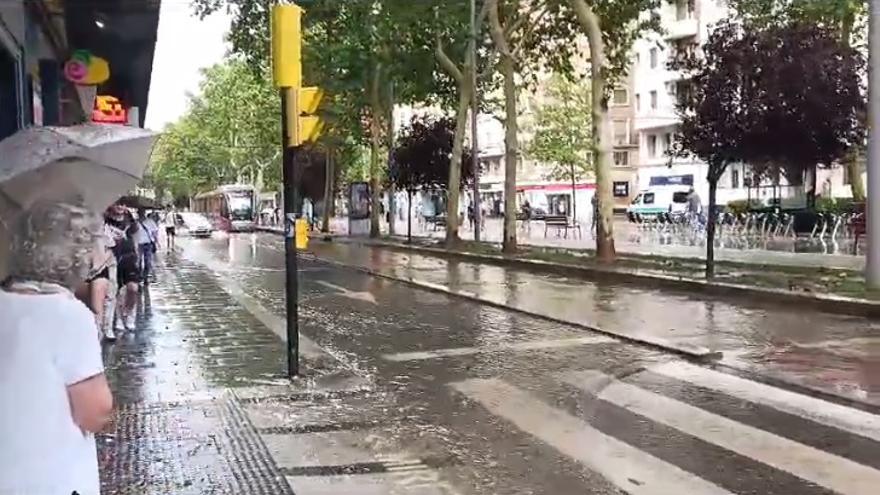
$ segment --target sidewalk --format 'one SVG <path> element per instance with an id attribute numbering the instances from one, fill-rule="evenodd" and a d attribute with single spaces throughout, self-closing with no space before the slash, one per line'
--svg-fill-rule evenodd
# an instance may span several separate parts
<path id="1" fill-rule="evenodd" d="M 695 356 L 702 349 L 723 354 L 722 364 L 834 395 L 880 405 L 880 376 L 876 372 L 880 357 L 880 323 L 870 319 L 824 313 L 814 309 L 772 305 L 759 300 L 733 303 L 684 291 L 647 289 L 627 284 L 535 273 L 515 268 L 451 259 L 424 253 L 409 252 L 342 242 L 313 242 L 309 249 L 319 258 L 354 266 L 384 276 L 495 305 L 506 307 L 553 320 L 598 329 L 630 339 L 642 340 Z"/>
<path id="2" fill-rule="evenodd" d="M 241 494 L 268 495 L 293 494 L 285 475 L 304 458 L 267 447 L 267 431 L 277 446 L 297 430 L 279 430 L 291 416 L 309 411 L 309 401 L 319 395 L 357 391 L 367 393 L 368 389 L 338 387 L 352 377 L 328 364 L 328 360 L 306 351 L 301 361 L 303 377 L 290 382 L 286 377 L 285 345 L 268 327 L 229 294 L 209 270 L 174 253 L 164 255 L 158 266 L 159 281 L 144 291 L 139 310 L 137 331 L 123 334 L 116 343 L 104 346 L 105 365 L 116 403 L 115 422 L 97 439 L 103 493 L 140 495 Z M 299 427 L 308 427 L 308 422 L 300 418 Z"/>
<path id="3" fill-rule="evenodd" d="M 716 259 L 720 261 L 764 265 L 820 267 L 834 269 L 862 271 L 865 265 L 864 256 L 850 255 L 851 247 L 845 241 L 837 244 L 827 241 L 801 239 L 797 243 L 789 239 L 773 241 L 752 241 L 749 249 L 720 246 L 716 251 Z M 669 239 L 653 232 L 642 232 L 626 220 L 616 220 L 615 225 L 615 243 L 618 253 L 643 256 L 658 256 L 687 259 L 705 259 L 705 247 L 671 243 Z M 521 245 L 526 245 L 577 250 L 595 250 L 595 241 L 590 235 L 588 225 L 584 226 L 582 239 L 560 238 L 551 232 L 545 237 L 541 222 L 533 222 L 530 232 L 518 231 L 518 240 Z M 487 222 L 481 240 L 500 244 L 502 237 L 502 219 L 489 218 Z M 437 230 L 420 225 L 413 219 L 413 237 L 442 239 L 445 234 L 443 229 Z M 332 231 L 347 235 L 347 222 L 342 218 L 335 218 L 332 223 Z M 397 220 L 395 227 L 397 236 L 406 236 L 407 222 Z M 462 240 L 473 240 L 473 231 L 466 228 L 459 230 Z M 382 227 L 387 233 L 387 224 L 382 221 Z"/>

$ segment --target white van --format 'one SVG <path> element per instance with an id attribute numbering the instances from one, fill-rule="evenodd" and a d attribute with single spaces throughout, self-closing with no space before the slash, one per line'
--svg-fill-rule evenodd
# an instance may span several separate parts
<path id="1" fill-rule="evenodd" d="M 646 219 L 654 219 L 659 215 L 668 214 L 675 216 L 687 213 L 687 205 L 690 186 L 669 185 L 667 186 L 653 186 L 641 191 L 634 199 L 626 211 L 629 220 L 635 222 L 637 218 Z"/>

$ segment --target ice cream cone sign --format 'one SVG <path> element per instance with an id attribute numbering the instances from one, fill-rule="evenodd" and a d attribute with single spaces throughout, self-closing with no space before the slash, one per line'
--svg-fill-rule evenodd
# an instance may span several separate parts
<path id="1" fill-rule="evenodd" d="M 94 108 L 98 85 L 108 80 L 110 76 L 109 64 L 105 59 L 93 55 L 87 50 L 76 50 L 64 66 L 64 76 L 75 85 L 84 114 L 90 116 Z"/>

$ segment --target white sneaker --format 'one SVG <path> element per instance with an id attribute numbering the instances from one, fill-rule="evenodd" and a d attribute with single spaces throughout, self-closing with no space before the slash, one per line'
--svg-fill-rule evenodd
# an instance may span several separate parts
<path id="1" fill-rule="evenodd" d="M 128 315 L 125 319 L 125 328 L 128 330 L 135 330 L 136 328 L 136 315 L 134 311 L 132 311 L 132 313 Z"/>
<path id="2" fill-rule="evenodd" d="M 108 328 L 104 335 L 104 339 L 108 341 L 115 341 L 116 339 L 116 335 L 113 329 L 112 328 Z"/>
<path id="3" fill-rule="evenodd" d="M 126 320 L 124 316 L 118 315 L 115 319 L 114 323 L 111 327 L 111 330 L 114 330 L 118 332 L 124 332 L 126 329 Z"/>

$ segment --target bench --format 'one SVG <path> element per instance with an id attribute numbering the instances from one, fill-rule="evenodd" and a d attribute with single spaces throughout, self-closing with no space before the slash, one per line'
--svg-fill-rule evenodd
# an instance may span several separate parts
<path id="1" fill-rule="evenodd" d="M 426 217 L 425 219 L 427 223 L 433 226 L 433 230 L 436 231 L 440 228 L 446 228 L 446 215 L 436 215 L 434 216 Z"/>
<path id="2" fill-rule="evenodd" d="M 547 233 L 550 228 L 555 228 L 557 237 L 559 237 L 560 230 L 564 230 L 564 238 L 568 239 L 568 230 L 576 230 L 578 238 L 582 238 L 581 226 L 575 221 L 570 221 L 568 217 L 564 215 L 547 215 L 544 219 L 545 228 L 544 237 L 547 238 Z"/>

